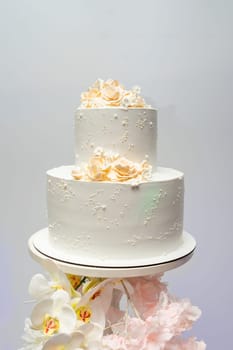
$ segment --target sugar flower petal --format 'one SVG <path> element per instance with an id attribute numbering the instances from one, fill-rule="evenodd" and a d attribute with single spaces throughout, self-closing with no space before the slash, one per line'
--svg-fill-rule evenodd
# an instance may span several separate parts
<path id="1" fill-rule="evenodd" d="M 51 293 L 51 288 L 48 281 L 43 274 L 37 274 L 32 277 L 32 278 L 29 285 L 29 294 L 36 299 L 41 299 Z"/>
<path id="2" fill-rule="evenodd" d="M 51 299 L 47 299 L 43 300 L 37 304 L 35 306 L 32 311 L 31 316 L 32 326 L 36 328 L 40 327 L 43 323 L 44 318 L 46 314 L 52 314 L 53 312 L 53 300 Z"/>
<path id="3" fill-rule="evenodd" d="M 68 293 L 62 290 L 58 290 L 53 294 L 51 298 L 52 298 L 53 302 L 53 307 L 54 311 L 59 310 L 64 304 L 68 304 L 70 302 L 70 298 Z"/>
<path id="4" fill-rule="evenodd" d="M 187 339 L 183 339 L 180 337 L 173 337 L 166 345 L 164 349 L 165 350 L 205 350 L 206 348 L 206 344 L 202 341 L 197 341 L 196 338 L 192 337 L 191 337 Z"/>
<path id="5" fill-rule="evenodd" d="M 60 334 L 56 335 L 50 339 L 49 338 L 48 342 L 44 345 L 43 350 L 69 350 L 77 350 L 81 348 L 81 345 L 84 339 L 84 337 L 82 333 L 78 332 L 75 332 L 71 334 Z"/>
<path id="6" fill-rule="evenodd" d="M 22 338 L 24 342 L 25 346 L 21 349 L 19 350 L 42 350 L 43 345 L 48 339 L 48 337 L 43 334 L 44 333 L 39 330 L 33 329 L 31 320 L 27 318 L 25 321 L 24 334 Z"/>
<path id="7" fill-rule="evenodd" d="M 57 314 L 60 324 L 60 332 L 63 333 L 69 333 L 75 329 L 76 321 L 76 315 L 74 311 L 71 306 L 67 305 L 64 305 L 59 311 Z"/>

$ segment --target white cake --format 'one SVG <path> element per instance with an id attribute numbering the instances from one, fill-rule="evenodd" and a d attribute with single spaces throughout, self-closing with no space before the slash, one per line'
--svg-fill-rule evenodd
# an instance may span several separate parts
<path id="1" fill-rule="evenodd" d="M 70 257 L 77 256 L 82 259 L 91 258 L 110 261 L 119 259 L 127 261 L 144 258 L 163 254 L 175 249 L 179 243 L 182 234 L 183 222 L 183 174 L 175 170 L 163 168 L 158 168 L 150 181 L 141 183 L 136 187 L 128 183 L 92 182 L 78 181 L 71 178 L 71 167 L 59 167 L 48 172 L 48 210 L 50 243 L 57 250 L 66 255 L 68 251 Z"/>
<path id="2" fill-rule="evenodd" d="M 48 228 L 38 233 L 34 245 L 41 253 L 58 260 L 87 266 L 122 267 L 149 266 L 177 259 L 190 253 L 195 248 L 195 241 L 183 229 L 184 177 L 182 172 L 172 169 L 158 167 L 156 162 L 157 146 L 157 111 L 146 104 L 137 87 L 129 91 L 125 90 L 117 81 L 110 80 L 106 81 L 97 80 L 91 88 L 81 96 L 81 105 L 75 113 L 75 165 L 58 167 L 47 172 Z"/>

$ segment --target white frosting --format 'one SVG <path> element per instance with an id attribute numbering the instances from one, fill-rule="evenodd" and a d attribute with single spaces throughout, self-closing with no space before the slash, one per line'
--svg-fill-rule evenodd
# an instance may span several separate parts
<path id="1" fill-rule="evenodd" d="M 126 109 L 114 107 L 107 107 L 103 108 L 78 108 L 75 115 L 75 151 L 76 165 L 80 166 L 82 163 L 86 163 L 92 155 L 95 147 L 101 147 L 106 151 L 111 151 L 129 159 L 134 162 L 140 162 L 145 159 L 151 164 L 154 170 L 156 166 L 157 142 L 157 110 L 149 108 L 134 108 Z"/>
<path id="2" fill-rule="evenodd" d="M 137 186 L 133 186 L 129 183 L 89 182 L 74 180 L 71 175 L 72 167 L 68 165 L 48 171 L 48 205 L 49 239 L 51 246 L 62 254 L 69 252 L 70 257 L 77 256 L 86 261 L 88 256 L 92 258 L 107 260 L 127 259 L 127 261 L 149 257 L 160 256 L 176 249 L 179 245 L 182 238 L 183 224 L 183 202 L 184 188 L 183 173 L 172 169 L 160 168 L 153 174 L 151 181 L 144 182 Z"/>

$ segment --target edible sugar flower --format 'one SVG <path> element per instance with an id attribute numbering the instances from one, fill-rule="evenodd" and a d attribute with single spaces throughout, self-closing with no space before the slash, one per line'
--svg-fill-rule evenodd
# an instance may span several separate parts
<path id="1" fill-rule="evenodd" d="M 30 318 L 25 321 L 24 347 L 20 350 L 161 350 L 205 350 L 205 343 L 192 337 L 184 340 L 180 337 L 181 333 L 191 328 L 192 324 L 197 320 L 201 313 L 199 309 L 191 304 L 187 299 L 177 299 L 168 294 L 166 284 L 161 281 L 161 275 L 120 279 L 107 279 L 82 277 L 74 275 L 66 275 L 57 271 L 55 267 L 50 265 L 50 271 L 51 281 L 46 280 L 42 275 L 38 275 L 31 284 L 32 292 L 41 300 L 35 305 Z M 122 308 L 122 301 L 125 296 L 127 300 L 126 308 Z M 36 287 L 41 283 L 37 292 Z"/>
<path id="2" fill-rule="evenodd" d="M 44 299 L 35 305 L 31 315 L 31 319 L 26 319 L 25 324 L 24 333 L 23 339 L 25 343 L 24 347 L 20 350 L 42 350 L 44 345 L 46 344 L 49 339 L 53 339 L 57 334 L 64 333 L 68 334 L 73 332 L 75 328 L 76 324 L 76 317 L 75 313 L 72 308 L 68 303 L 70 299 L 68 294 L 64 291 L 60 290 L 53 294 L 50 298 Z M 56 350 L 63 350 L 61 347 Z"/>
<path id="3" fill-rule="evenodd" d="M 69 304 L 70 300 L 68 293 L 64 291 L 60 290 L 54 293 L 50 298 L 44 299 L 35 305 L 31 315 L 32 329 L 41 331 L 45 336 L 50 336 L 57 333 L 71 333 L 75 329 L 76 323 L 76 315 L 73 309 Z"/>
<path id="4" fill-rule="evenodd" d="M 58 269 L 56 264 L 53 262 L 48 260 L 45 264 L 46 269 L 49 273 L 49 278 L 47 278 L 41 274 L 37 274 L 33 276 L 30 282 L 29 287 L 29 294 L 37 300 L 41 300 L 42 299 L 50 296 L 57 290 L 64 290 L 71 296 L 79 297 L 80 294 L 73 288 L 72 284 L 69 280 L 69 276 L 66 276 L 62 271 Z M 76 278 L 81 278 L 77 276 Z"/>
<path id="5" fill-rule="evenodd" d="M 127 350 L 125 342 L 125 337 L 121 335 L 115 334 L 109 334 L 111 335 L 104 336 L 103 339 L 102 343 L 103 347 L 102 349 L 105 350 Z"/>
<path id="6" fill-rule="evenodd" d="M 147 317 L 153 314 L 157 305 L 162 291 L 166 292 L 167 288 L 165 283 L 161 282 L 161 275 L 156 275 L 152 276 L 140 277 L 130 278 L 126 279 L 131 285 L 133 289 L 133 292 L 131 296 L 132 301 L 138 311 L 143 318 Z"/>
<path id="7" fill-rule="evenodd" d="M 200 311 L 197 307 L 193 306 L 187 301 L 182 300 L 180 301 L 176 300 L 172 300 L 168 294 L 162 291 L 154 315 L 148 317 L 145 321 L 147 326 L 148 332 L 148 341 L 155 342 L 160 342 L 165 344 L 169 341 L 175 336 L 179 335 L 180 333 L 189 329 L 194 321 L 200 316 Z"/>
<path id="8" fill-rule="evenodd" d="M 117 80 L 109 79 L 105 81 L 101 79 L 97 79 L 94 83 L 87 91 L 81 94 L 81 108 L 89 108 L 112 107 L 135 108 L 149 107 L 144 100 L 140 95 L 140 87 L 134 87 L 130 90 L 126 90 Z"/>
<path id="9" fill-rule="evenodd" d="M 103 87 L 101 92 L 101 96 L 103 100 L 105 100 L 106 105 L 109 106 L 119 106 L 121 102 L 124 92 L 118 81 L 110 79 L 103 83 Z"/>
<path id="10" fill-rule="evenodd" d="M 83 350 L 81 349 L 90 350 L 102 350 L 101 344 L 101 340 L 103 335 L 103 330 L 93 325 L 84 325 L 74 332 L 70 334 L 60 334 L 56 335 L 47 341 L 42 350 Z"/>
<path id="11" fill-rule="evenodd" d="M 108 161 L 103 152 L 99 152 L 98 153 L 99 149 L 97 149 L 94 154 L 89 161 L 89 162 L 86 167 L 87 175 L 90 180 L 95 181 L 108 181 L 109 179 L 108 175 L 111 169 L 111 165 L 108 162 Z"/>
<path id="12" fill-rule="evenodd" d="M 103 308 L 105 312 L 107 309 L 111 302 L 113 288 L 114 286 L 112 279 L 94 278 L 90 278 L 83 286 L 82 291 L 83 295 L 82 300 L 83 302 L 85 300 L 89 302 L 93 302 L 98 299 L 101 303 Z"/>
<path id="13" fill-rule="evenodd" d="M 43 350 L 75 350 L 80 349 L 80 347 L 82 343 L 84 338 L 82 333 L 78 332 L 75 332 L 71 334 L 59 334 L 53 337 L 47 341 L 43 347 Z"/>
<path id="14" fill-rule="evenodd" d="M 173 337 L 172 340 L 167 343 L 164 349 L 165 350 L 205 350 L 206 348 L 206 344 L 202 341 L 197 341 L 196 338 L 192 337 L 191 337 L 187 339 L 183 339 L 179 337 Z"/>
<path id="15" fill-rule="evenodd" d="M 136 180 L 140 183 L 140 181 L 150 181 L 152 174 L 152 167 L 146 159 L 139 163 L 130 161 L 130 160 L 124 157 L 120 157 L 119 154 L 111 152 L 105 151 L 101 147 L 97 147 L 95 150 L 88 163 L 74 169 L 73 169 L 71 173 L 74 179 L 78 180 L 95 181 L 101 181 L 122 182 Z"/>
<path id="16" fill-rule="evenodd" d="M 122 157 L 118 159 L 112 164 L 113 176 L 114 177 L 115 176 L 117 181 L 125 181 L 136 178 L 140 173 L 140 168 L 137 163 L 135 163 L 125 158 L 126 157 Z"/>
<path id="17" fill-rule="evenodd" d="M 24 342 L 24 346 L 20 349 L 18 350 L 42 350 L 43 345 L 45 344 L 48 339 L 48 336 L 45 336 L 42 331 L 36 330 L 32 328 L 32 324 L 30 319 L 28 317 L 25 321 L 24 334 L 22 338 Z"/>
<path id="18" fill-rule="evenodd" d="M 106 315 L 110 305 L 112 297 L 113 285 L 110 280 L 106 279 L 96 285 L 92 288 L 90 287 L 87 292 L 83 294 L 81 299 L 76 302 L 74 301 L 72 305 L 76 313 L 79 326 L 83 324 L 87 324 L 88 323 L 93 324 L 97 324 L 104 329 L 106 321 Z M 94 284 L 98 282 L 95 279 Z"/>

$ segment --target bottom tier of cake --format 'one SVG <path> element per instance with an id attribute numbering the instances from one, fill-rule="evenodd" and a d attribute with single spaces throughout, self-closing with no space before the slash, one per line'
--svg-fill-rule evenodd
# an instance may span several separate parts
<path id="1" fill-rule="evenodd" d="M 85 260 L 87 256 L 100 262 L 108 261 L 126 261 L 129 266 L 139 259 L 148 259 L 165 256 L 173 252 L 181 246 L 183 241 L 183 212 L 184 180 L 183 173 L 173 169 L 158 168 L 150 181 L 137 184 L 128 183 L 92 182 L 74 180 L 71 175 L 72 166 L 63 166 L 48 171 L 48 220 L 49 224 L 48 243 L 60 256 L 67 256 L 72 259 Z"/>

